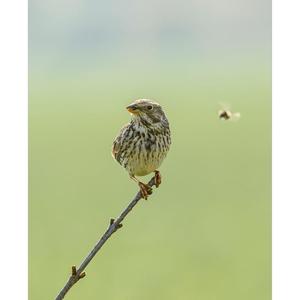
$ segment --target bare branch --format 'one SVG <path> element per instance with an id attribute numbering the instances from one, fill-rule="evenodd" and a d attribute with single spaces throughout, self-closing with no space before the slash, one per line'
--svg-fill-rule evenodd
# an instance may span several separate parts
<path id="1" fill-rule="evenodd" d="M 74 266 L 72 266 L 71 275 L 69 279 L 65 285 L 56 298 L 56 300 L 60 300 L 64 298 L 67 293 L 78 281 L 86 276 L 85 269 L 102 247 L 109 238 L 114 233 L 123 226 L 121 223 L 141 198 L 141 194 L 139 191 L 134 198 L 126 208 L 120 215 L 117 219 L 110 219 L 109 226 L 105 233 L 104 233 L 100 239 L 88 255 L 81 264 L 78 269 Z M 151 187 L 155 185 L 155 176 L 147 183 Z"/>

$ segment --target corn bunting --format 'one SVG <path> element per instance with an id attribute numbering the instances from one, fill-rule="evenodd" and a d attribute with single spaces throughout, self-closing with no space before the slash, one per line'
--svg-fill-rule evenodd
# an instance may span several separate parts
<path id="1" fill-rule="evenodd" d="M 157 188 L 161 182 L 161 176 L 159 171 L 157 170 L 166 156 L 170 147 L 171 141 L 169 123 L 166 116 L 161 107 L 158 103 L 151 100 L 140 99 L 135 101 L 125 108 L 132 114 L 132 120 L 122 128 L 119 134 L 114 140 L 112 150 L 112 154 L 116 161 L 128 171 L 130 177 L 138 183 L 141 192 L 141 196 L 145 199 L 153 192 L 150 186 L 139 181 L 135 176 L 144 176 L 153 172 L 155 173 L 155 184 Z"/>

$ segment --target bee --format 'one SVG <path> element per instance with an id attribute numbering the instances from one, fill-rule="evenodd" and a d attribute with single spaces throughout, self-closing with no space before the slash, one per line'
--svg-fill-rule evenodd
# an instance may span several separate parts
<path id="1" fill-rule="evenodd" d="M 238 112 L 233 112 L 230 110 L 226 108 L 222 108 L 222 109 L 218 111 L 218 116 L 220 120 L 226 120 L 237 121 L 241 116 L 242 115 Z"/>

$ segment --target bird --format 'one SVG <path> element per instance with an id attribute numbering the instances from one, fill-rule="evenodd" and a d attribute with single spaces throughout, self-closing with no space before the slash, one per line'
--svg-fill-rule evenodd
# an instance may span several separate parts
<path id="1" fill-rule="evenodd" d="M 170 148 L 171 142 L 171 134 L 168 120 L 160 104 L 152 100 L 146 99 L 137 99 L 125 108 L 130 112 L 132 117 L 130 122 L 123 127 L 113 142 L 112 149 L 112 156 L 119 164 L 125 168 L 131 178 L 139 185 L 141 197 L 145 199 L 152 193 L 152 188 L 147 184 L 140 181 L 136 176 L 145 176 L 154 172 L 155 184 L 157 189 L 161 183 L 162 178 L 158 169 L 165 158 Z"/>

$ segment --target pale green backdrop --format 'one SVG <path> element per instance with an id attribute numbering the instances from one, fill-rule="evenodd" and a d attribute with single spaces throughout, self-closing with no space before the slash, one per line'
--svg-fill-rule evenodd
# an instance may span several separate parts
<path id="1" fill-rule="evenodd" d="M 66 299 L 150 300 L 154 299 L 253 300 L 271 300 L 271 104 L 270 1 L 198 1 L 152 3 L 128 1 L 111 4 L 101 1 L 38 1 L 30 0 L 30 15 L 29 153 L 30 178 L 29 195 L 29 300 L 53 299 L 65 283 L 69 275 L 71 265 L 80 263 L 106 229 L 110 218 L 118 215 L 136 193 L 137 187 L 127 174 L 110 156 L 112 141 L 122 125 L 131 119 L 124 107 L 136 98 L 150 98 L 162 103 L 171 124 L 173 142 L 171 150 L 162 167 L 163 183 L 147 201 L 141 201 L 124 223 L 124 227 L 113 236 L 86 270 L 88 276 L 71 290 Z M 239 111 L 243 117 L 237 122 L 219 121 L 217 114 L 219 103 L 229 103 L 233 111 Z"/>

